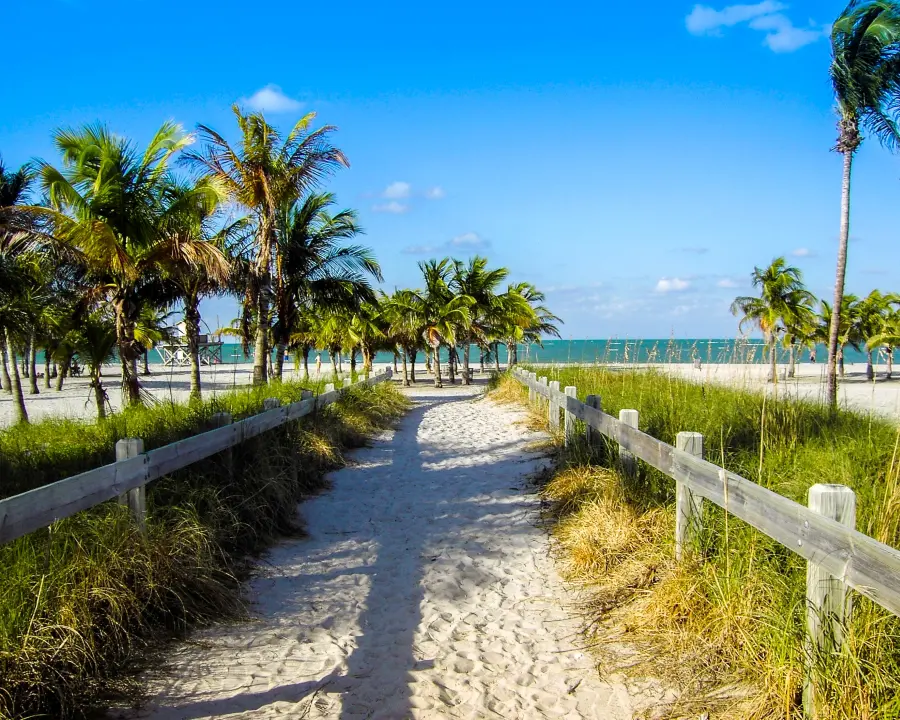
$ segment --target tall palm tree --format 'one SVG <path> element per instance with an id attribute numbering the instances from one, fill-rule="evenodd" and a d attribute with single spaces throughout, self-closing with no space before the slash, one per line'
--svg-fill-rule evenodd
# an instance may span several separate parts
<path id="1" fill-rule="evenodd" d="M 256 318 L 256 329 L 253 378 L 256 384 L 267 383 L 268 371 L 272 264 L 276 240 L 278 212 L 305 195 L 336 167 L 349 165 L 343 153 L 329 143 L 329 137 L 336 128 L 327 125 L 315 130 L 310 129 L 316 113 L 309 113 L 298 121 L 285 137 L 266 121 L 262 113 L 245 113 L 236 105 L 232 107 L 241 135 L 240 144 L 234 148 L 219 133 L 202 124 L 199 129 L 205 143 L 202 151 L 185 154 L 188 162 L 214 178 L 226 188 L 233 200 L 247 209 L 255 221 L 255 248 L 249 292 Z"/>
<path id="2" fill-rule="evenodd" d="M 892 379 L 893 367 L 893 354 L 896 347 L 900 346 L 900 308 L 891 307 L 886 314 L 877 332 L 867 340 L 866 347 L 870 354 L 875 348 L 883 347 L 887 354 L 887 363 L 885 376 L 886 381 Z"/>
<path id="3" fill-rule="evenodd" d="M 143 348 L 135 337 L 135 326 L 143 305 L 148 297 L 161 301 L 161 274 L 167 265 L 181 261 L 200 266 L 206 256 L 206 248 L 196 242 L 165 233 L 163 223 L 170 183 L 169 165 L 173 156 L 193 141 L 176 124 L 164 123 L 141 154 L 130 140 L 116 136 L 101 124 L 89 125 L 77 130 L 59 130 L 53 138 L 62 156 L 62 171 L 44 162 L 38 166 L 41 183 L 49 198 L 50 209 L 34 208 L 50 218 L 54 225 L 54 236 L 77 254 L 95 299 L 109 302 L 115 312 L 117 347 L 122 369 L 123 389 L 129 403 L 139 403 L 142 396 L 135 366 Z"/>
<path id="4" fill-rule="evenodd" d="M 88 314 L 81 318 L 71 340 L 75 351 L 88 368 L 91 386 L 94 396 L 98 420 L 104 420 L 106 416 L 106 407 L 109 402 L 100 374 L 101 366 L 111 358 L 117 343 L 115 319 L 102 309 Z"/>
<path id="5" fill-rule="evenodd" d="M 843 155 L 843 169 L 840 237 L 832 311 L 834 315 L 830 324 L 826 401 L 834 408 L 837 403 L 837 378 L 836 369 L 838 345 L 839 313 L 842 307 L 849 235 L 850 187 L 853 158 L 863 139 L 862 130 L 870 131 L 886 148 L 895 149 L 900 141 L 900 129 L 897 124 L 897 114 L 900 109 L 900 7 L 895 0 L 852 0 L 832 27 L 832 60 L 830 73 L 838 111 L 838 140 L 834 149 Z"/>
<path id="6" fill-rule="evenodd" d="M 332 193 L 311 193 L 302 201 L 280 210 L 276 223 L 275 248 L 274 307 L 277 318 L 273 331 L 276 350 L 274 375 L 281 379 L 285 351 L 304 311 L 338 309 L 357 310 L 362 304 L 376 302 L 376 296 L 368 278 L 382 280 L 381 269 L 371 250 L 361 245 L 343 243 L 362 233 L 353 210 L 344 210 L 333 215 L 328 211 L 335 201 Z"/>
<path id="7" fill-rule="evenodd" d="M 784 332 L 786 327 L 799 324 L 810 315 L 814 297 L 804 288 L 801 271 L 795 267 L 787 265 L 784 257 L 778 257 L 766 268 L 756 267 L 751 277 L 753 286 L 759 289 L 760 297 L 748 296 L 736 297 L 731 306 L 731 312 L 736 315 L 743 314 L 738 327 L 742 330 L 748 323 L 756 326 L 762 331 L 768 347 L 770 363 L 770 382 L 776 382 L 776 345 L 780 335 Z"/>
<path id="8" fill-rule="evenodd" d="M 473 339 L 478 339 L 481 343 L 485 340 L 489 331 L 488 324 L 492 308 L 496 303 L 496 288 L 507 279 L 509 272 L 507 268 L 497 268 L 489 271 L 487 258 L 476 256 L 466 264 L 454 259 L 453 266 L 453 274 L 449 284 L 451 291 L 471 297 L 474 301 L 470 309 L 470 323 L 463 331 L 460 339 L 463 350 L 463 385 L 469 385 L 469 352 Z"/>

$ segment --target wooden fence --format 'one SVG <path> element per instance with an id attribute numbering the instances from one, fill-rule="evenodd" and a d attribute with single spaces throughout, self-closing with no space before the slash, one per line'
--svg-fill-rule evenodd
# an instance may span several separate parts
<path id="1" fill-rule="evenodd" d="M 598 434 L 618 444 L 620 464 L 626 472 L 634 469 L 635 460 L 643 461 L 676 481 L 675 555 L 678 560 L 690 553 L 702 528 L 702 502 L 707 499 L 807 560 L 807 600 L 808 656 L 836 651 L 852 609 L 851 588 L 874 601 L 893 614 L 900 615 L 900 551 L 855 530 L 855 493 L 843 485 L 818 484 L 809 489 L 808 508 L 703 459 L 703 435 L 692 432 L 679 432 L 674 447 L 638 430 L 638 411 L 621 409 L 618 419 L 602 412 L 600 396 L 590 395 L 584 403 L 577 399 L 575 386 L 560 391 L 559 383 L 515 367 L 512 376 L 528 387 L 529 401 L 548 404 L 548 422 L 552 430 L 560 429 L 560 411 L 564 412 L 564 431 L 567 444 L 575 437 L 575 419 L 584 422 L 588 442 L 595 442 Z M 803 697 L 808 716 L 816 714 L 815 677 L 809 672 Z"/>
<path id="2" fill-rule="evenodd" d="M 305 416 L 336 401 L 352 384 L 348 377 L 337 390 L 333 384 L 326 385 L 324 393 L 314 397 L 310 391 L 304 391 L 304 398 L 297 402 L 282 407 L 276 398 L 265 400 L 263 412 L 234 423 L 227 412 L 213 415 L 211 425 L 216 429 L 145 452 L 141 438 L 126 438 L 116 442 L 116 462 L 4 499 L 0 501 L 0 544 L 8 542 L 74 514 L 115 498 L 129 506 L 139 525 L 143 528 L 145 517 L 145 488 L 148 483 L 239 444 L 248 439 Z M 372 386 L 391 378 L 390 370 L 370 378 L 364 377 L 355 386 Z"/>

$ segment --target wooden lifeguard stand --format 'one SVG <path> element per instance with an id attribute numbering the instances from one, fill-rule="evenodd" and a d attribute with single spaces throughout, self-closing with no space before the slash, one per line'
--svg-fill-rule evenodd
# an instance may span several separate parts
<path id="1" fill-rule="evenodd" d="M 164 367 L 188 366 L 190 362 L 189 345 L 183 321 L 170 331 L 169 340 L 156 346 L 160 353 Z M 222 352 L 223 344 L 219 336 L 213 335 L 201 334 L 198 338 L 199 360 L 201 365 L 210 366 L 222 363 Z"/>

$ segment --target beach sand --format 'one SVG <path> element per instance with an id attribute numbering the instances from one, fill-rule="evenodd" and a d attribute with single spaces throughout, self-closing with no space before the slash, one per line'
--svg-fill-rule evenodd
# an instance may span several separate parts
<path id="1" fill-rule="evenodd" d="M 200 631 L 173 652 L 167 665 L 146 676 L 151 698 L 143 710 L 112 714 L 117 717 L 163 720 L 210 718 L 477 718 L 527 719 L 536 717 L 627 719 L 673 696 L 651 681 L 627 687 L 617 678 L 600 679 L 568 608 L 573 601 L 555 572 L 547 534 L 538 524 L 540 504 L 527 479 L 549 461 L 532 447 L 546 436 L 524 429 L 522 410 L 477 397 L 482 387 L 433 389 L 422 383 L 409 393 L 416 404 L 395 429 L 377 438 L 372 447 L 355 452 L 353 465 L 330 475 L 331 489 L 299 507 L 310 537 L 284 542 L 267 554 L 250 586 L 254 620 Z"/>

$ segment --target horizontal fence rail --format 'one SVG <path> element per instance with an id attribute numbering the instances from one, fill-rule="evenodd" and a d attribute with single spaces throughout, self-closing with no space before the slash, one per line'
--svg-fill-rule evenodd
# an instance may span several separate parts
<path id="1" fill-rule="evenodd" d="M 109 500 L 131 493 L 159 478 L 223 451 L 284 424 L 299 419 L 335 402 L 347 390 L 353 387 L 373 386 L 391 378 L 390 370 L 336 389 L 330 384 L 325 386 L 326 392 L 283 406 L 277 406 L 245 419 L 145 452 L 140 452 L 131 457 L 4 499 L 0 501 L 0 544 L 6 543 L 65 518 Z M 278 404 L 267 401 L 266 407 Z"/>

